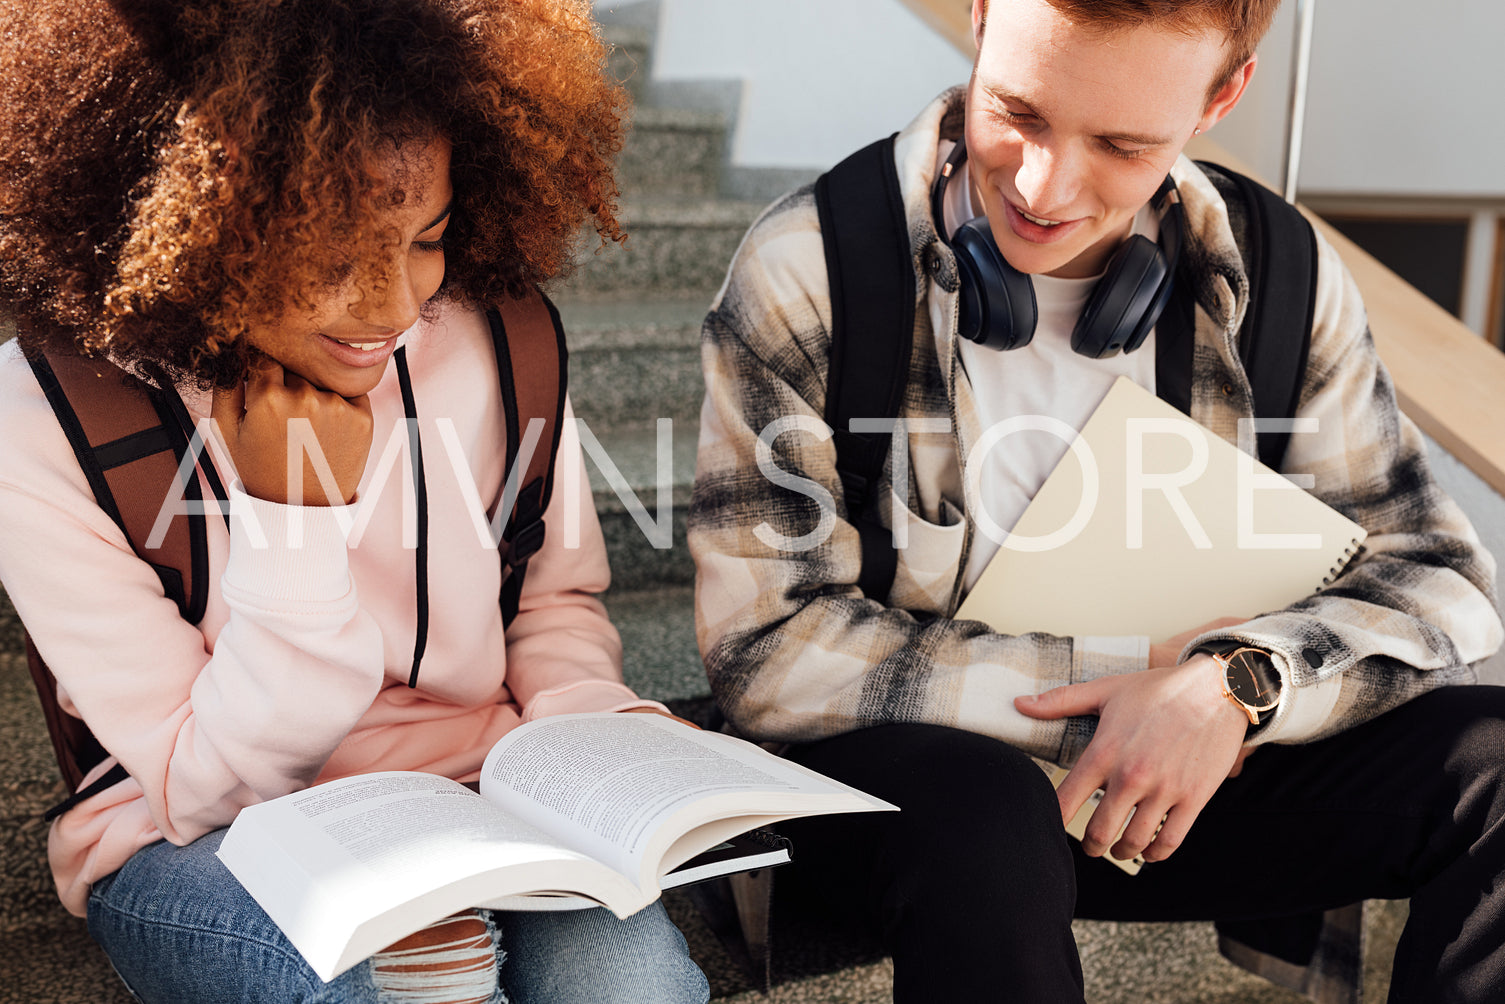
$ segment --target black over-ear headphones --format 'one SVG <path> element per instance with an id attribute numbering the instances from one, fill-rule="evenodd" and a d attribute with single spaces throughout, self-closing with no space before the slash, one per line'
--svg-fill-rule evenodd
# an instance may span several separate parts
<path id="1" fill-rule="evenodd" d="M 1096 359 L 1136 350 L 1144 342 L 1168 302 L 1181 249 L 1184 213 L 1174 182 L 1167 176 L 1152 201 L 1162 212 L 1158 243 L 1134 234 L 1110 257 L 1105 273 L 1094 288 L 1071 334 L 1073 351 Z M 947 242 L 954 254 L 960 275 L 959 335 L 985 346 L 1002 350 L 1022 347 L 1032 340 L 1037 321 L 1037 307 L 1031 278 L 1009 264 L 999 250 L 985 215 L 966 221 Z M 964 140 L 958 143 L 934 181 L 931 194 L 932 214 L 938 229 L 944 238 L 943 194 L 950 178 L 967 157 Z"/>

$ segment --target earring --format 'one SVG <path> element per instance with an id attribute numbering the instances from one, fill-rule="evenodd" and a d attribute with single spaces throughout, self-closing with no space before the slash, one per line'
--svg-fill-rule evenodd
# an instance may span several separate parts
<path id="1" fill-rule="evenodd" d="M 1194 127 L 1194 136 L 1202 134 L 1202 129 L 1199 127 Z"/>

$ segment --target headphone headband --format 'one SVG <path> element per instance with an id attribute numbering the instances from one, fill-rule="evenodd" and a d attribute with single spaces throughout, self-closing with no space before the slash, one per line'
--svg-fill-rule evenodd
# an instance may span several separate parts
<path id="1" fill-rule="evenodd" d="M 1148 337 L 1169 299 L 1182 244 L 1184 212 L 1174 180 L 1167 174 L 1150 202 L 1161 214 L 1159 242 L 1132 234 L 1114 253 L 1078 319 L 1071 336 L 1073 351 L 1096 359 L 1138 349 Z M 961 282 L 959 335 L 1001 351 L 1021 347 L 1031 340 L 1038 319 L 1032 279 L 1009 264 L 998 248 L 986 215 L 965 221 L 952 236 L 945 233 L 944 191 L 968 156 L 964 138 L 956 143 L 932 183 L 930 200 L 933 220 L 942 241 L 953 250 Z"/>

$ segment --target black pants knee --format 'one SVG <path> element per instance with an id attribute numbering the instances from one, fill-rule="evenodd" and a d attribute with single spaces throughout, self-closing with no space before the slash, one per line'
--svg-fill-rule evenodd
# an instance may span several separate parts
<path id="1" fill-rule="evenodd" d="M 1002 986 L 1012 987 L 1010 1000 L 1082 1001 L 1082 975 L 1070 929 L 1075 885 L 1072 859 L 1052 788 L 1042 771 L 1019 751 L 985 736 L 933 726 L 895 725 L 868 729 L 805 746 L 790 754 L 801 763 L 901 806 L 901 812 L 819 817 L 780 825 L 793 840 L 795 863 L 779 871 L 774 883 L 780 899 L 876 936 L 895 961 L 895 1002 L 997 1000 Z"/>
<path id="2" fill-rule="evenodd" d="M 895 1001 L 997 999 L 1001 987 L 1015 987 L 1009 1000 L 1080 1001 L 1082 982 L 1069 923 L 1073 916 L 1125 920 L 1258 920 L 1283 918 L 1372 898 L 1411 898 L 1411 915 L 1396 952 L 1391 1001 L 1497 1001 L 1505 991 L 1505 688 L 1473 687 L 1436 690 L 1364 725 L 1314 744 L 1263 747 L 1213 797 L 1174 856 L 1131 876 L 1085 854 L 1063 834 L 1053 791 L 1038 768 L 1011 747 L 986 737 L 931 726 L 892 726 L 869 729 L 797 748 L 794 759 L 902 806 L 902 813 L 820 818 L 787 824 L 797 859 L 775 882 L 784 893 L 868 927 L 895 958 Z"/>

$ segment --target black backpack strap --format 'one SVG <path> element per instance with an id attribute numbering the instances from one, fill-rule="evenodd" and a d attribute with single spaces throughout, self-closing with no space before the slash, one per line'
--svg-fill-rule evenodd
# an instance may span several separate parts
<path id="1" fill-rule="evenodd" d="M 166 596 L 175 602 L 182 616 L 194 624 L 202 619 L 207 603 L 209 577 L 206 517 L 201 513 L 172 520 L 159 547 L 146 546 L 164 500 L 174 496 L 201 503 L 202 494 L 195 476 L 172 491 L 191 448 L 220 500 L 225 496 L 210 459 L 185 422 L 187 413 L 171 384 L 155 389 L 105 361 L 58 353 L 30 354 L 27 359 L 100 506 L 120 528 L 136 554 L 156 572 Z M 55 679 L 32 640 L 27 638 L 28 661 L 61 771 L 70 789 L 76 789 L 85 774 L 108 756 L 86 724 L 58 707 Z M 128 776 L 120 764 L 43 815 L 48 820 Z"/>
<path id="2" fill-rule="evenodd" d="M 524 298 L 505 301 L 486 313 L 497 358 L 501 397 L 506 421 L 505 487 L 501 504 L 510 507 L 498 547 L 506 570 L 499 597 L 505 628 L 516 618 L 529 559 L 541 548 L 547 531 L 543 517 L 551 501 L 555 459 L 563 427 L 567 377 L 567 351 L 562 324 L 555 306 L 536 289 Z M 518 460 L 531 427 L 539 429 L 525 466 L 519 469 Z M 519 372 L 527 377 L 519 383 L 514 377 Z"/>
<path id="3" fill-rule="evenodd" d="M 1190 396 L 1194 351 L 1195 301 L 1192 293 L 1193 281 L 1188 275 L 1187 256 L 1183 255 L 1166 306 L 1154 328 L 1156 360 L 1156 395 L 1188 416 L 1191 410 Z"/>
<path id="4" fill-rule="evenodd" d="M 1296 413 L 1310 348 L 1316 298 L 1317 270 L 1317 243 L 1314 229 L 1295 207 L 1269 189 L 1236 172 L 1219 168 L 1241 191 L 1248 216 L 1246 266 L 1251 275 L 1251 297 L 1240 333 L 1240 353 L 1253 390 L 1256 418 L 1291 418 Z M 1274 470 L 1280 470 L 1291 434 L 1285 431 L 1260 433 L 1256 439 L 1260 460 Z"/>
<path id="5" fill-rule="evenodd" d="M 1292 418 L 1296 413 L 1310 348 L 1317 284 L 1317 246 L 1315 230 L 1299 210 L 1272 191 L 1245 176 L 1221 165 L 1197 162 L 1214 180 L 1227 179 L 1219 190 L 1235 198 L 1242 209 L 1244 263 L 1250 286 L 1250 298 L 1238 337 L 1240 357 L 1252 388 L 1255 418 Z M 1163 399 L 1189 412 L 1193 310 L 1190 282 L 1181 281 L 1157 327 L 1157 387 Z M 1281 471 L 1290 436 L 1287 432 L 1263 432 L 1255 438 L 1260 461 L 1273 470 Z"/>
<path id="6" fill-rule="evenodd" d="M 897 418 L 907 382 L 914 334 L 915 284 L 904 206 L 894 159 L 894 139 L 891 135 L 851 155 L 816 180 L 815 195 L 825 253 L 832 315 L 831 345 L 825 421 L 832 430 L 847 511 L 861 539 L 862 563 L 858 582 L 865 596 L 883 602 L 892 586 L 898 556 L 880 513 L 885 500 L 877 490 L 892 438 L 886 433 L 851 432 L 852 418 Z M 908 485 L 896 485 L 893 490 L 906 493 Z"/>

